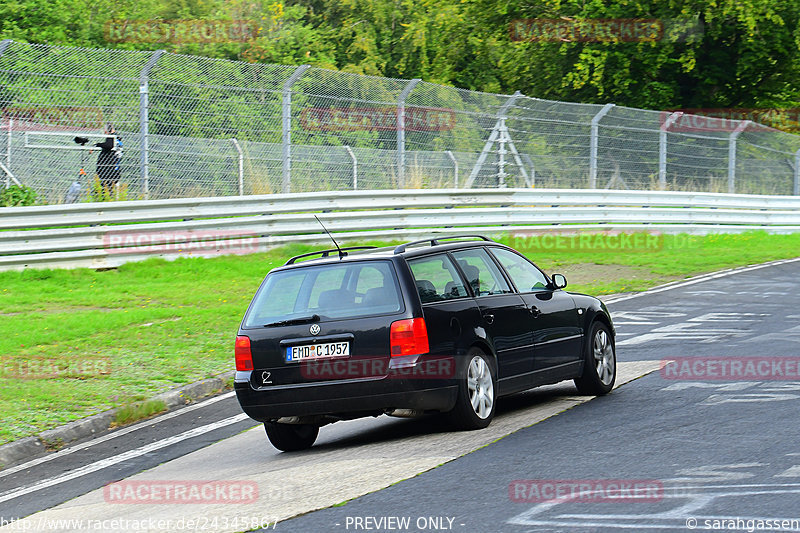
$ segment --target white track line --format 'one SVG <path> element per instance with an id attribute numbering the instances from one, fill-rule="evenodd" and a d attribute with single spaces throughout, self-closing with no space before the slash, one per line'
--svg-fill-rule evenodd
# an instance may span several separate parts
<path id="1" fill-rule="evenodd" d="M 0 478 L 7 476 L 25 469 L 33 467 L 55 459 L 59 459 L 74 452 L 84 450 L 90 447 L 107 441 L 117 437 L 125 435 L 137 430 L 147 428 L 164 421 L 207 406 L 214 403 L 233 396 L 236 393 L 232 391 L 208 399 L 203 401 L 156 417 L 96 438 L 86 442 L 72 446 L 13 467 L 0 471 Z"/>
<path id="2" fill-rule="evenodd" d="M 122 453 L 96 462 L 54 477 L 42 480 L 29 486 L 19 488 L 0 494 L 0 503 L 10 500 L 95 472 L 125 461 L 136 458 L 194 437 L 240 422 L 250 418 L 243 413 L 219 421 L 192 429 L 184 432 Z"/>
<path id="3" fill-rule="evenodd" d="M 603 300 L 607 305 L 647 295 L 687 286 L 702 282 L 769 267 L 796 262 L 800 261 L 800 257 L 797 258 L 774 261 L 757 265 L 724 270 L 712 273 L 700 275 L 683 281 L 675 282 L 660 286 L 641 292 L 615 297 L 611 297 Z"/>

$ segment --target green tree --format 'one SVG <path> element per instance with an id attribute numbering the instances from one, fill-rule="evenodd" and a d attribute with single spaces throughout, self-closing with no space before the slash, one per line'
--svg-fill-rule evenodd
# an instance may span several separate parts
<path id="1" fill-rule="evenodd" d="M 725 0 L 721 2 L 692 0 L 611 2 L 573 0 L 540 2 L 511 1 L 501 10 L 491 9 L 498 4 L 485 0 L 473 0 L 465 7 L 474 32 L 487 27 L 486 42 L 503 50 L 488 54 L 489 68 L 497 69 L 504 92 L 519 89 L 532 96 L 586 102 L 615 102 L 623 105 L 652 108 L 793 105 L 798 99 L 797 81 L 800 76 L 800 36 L 797 3 L 787 0 Z M 508 32 L 510 22 L 519 19 L 555 19 L 561 16 L 577 22 L 594 19 L 658 19 L 668 27 L 678 20 L 696 28 L 687 35 L 667 33 L 663 39 L 649 42 L 512 42 Z"/>
<path id="2" fill-rule="evenodd" d="M 455 0 L 99 0 L 90 4 L 76 0 L 7 0 L 0 4 L 0 38 L 39 43 L 134 49 L 164 49 L 175 52 L 257 62 L 311 65 L 357 73 L 400 78 L 417 78 L 481 91 L 510 93 L 516 90 L 540 98 L 596 103 L 613 102 L 622 105 L 659 109 L 715 107 L 787 107 L 800 105 L 800 10 L 795 0 Z M 695 29 L 687 35 L 667 33 L 664 39 L 646 42 L 514 41 L 509 33 L 514 21 L 528 19 L 567 19 L 579 24 L 598 19 L 657 19 L 672 28 L 677 20 Z M 109 43 L 104 28 L 113 20 L 167 20 L 197 18 L 213 20 L 251 20 L 258 23 L 259 35 L 249 42 L 209 43 Z"/>

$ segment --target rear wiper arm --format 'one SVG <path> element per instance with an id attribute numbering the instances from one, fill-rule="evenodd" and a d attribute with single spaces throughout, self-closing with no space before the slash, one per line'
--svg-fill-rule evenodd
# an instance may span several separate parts
<path id="1" fill-rule="evenodd" d="M 306 317 L 302 317 L 280 321 L 275 322 L 266 324 L 262 327 L 272 327 L 292 325 L 314 322 L 320 321 L 320 316 L 316 314 Z"/>

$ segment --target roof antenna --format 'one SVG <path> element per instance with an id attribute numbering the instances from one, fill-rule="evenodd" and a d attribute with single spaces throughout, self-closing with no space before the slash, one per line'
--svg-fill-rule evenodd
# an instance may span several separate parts
<path id="1" fill-rule="evenodd" d="M 346 255 L 341 249 L 336 241 L 328 230 L 316 215 L 314 215 L 314 216 L 318 223 L 322 226 L 324 230 L 328 235 L 331 239 L 336 247 L 337 251 L 338 251 L 339 257 L 341 260 Z"/>

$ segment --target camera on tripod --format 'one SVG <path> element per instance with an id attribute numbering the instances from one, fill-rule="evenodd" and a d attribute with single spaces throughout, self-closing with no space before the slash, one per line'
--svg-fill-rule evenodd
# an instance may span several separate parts
<path id="1" fill-rule="evenodd" d="M 89 142 L 89 139 L 85 137 L 79 137 L 77 136 L 73 139 L 75 143 L 80 145 L 83 146 Z"/>

